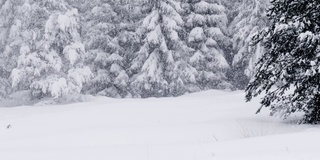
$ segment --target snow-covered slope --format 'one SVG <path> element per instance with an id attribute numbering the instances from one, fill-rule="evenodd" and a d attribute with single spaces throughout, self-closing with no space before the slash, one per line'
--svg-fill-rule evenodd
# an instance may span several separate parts
<path id="1" fill-rule="evenodd" d="M 240 92 L 207 91 L 177 98 L 123 99 L 113 99 L 102 97 L 94 98 L 90 101 L 77 104 L 54 106 L 27 106 L 11 108 L 0 107 L 0 159 L 7 160 L 104 160 L 109 159 L 118 160 L 241 160 L 273 159 L 280 160 L 316 160 L 320 155 L 316 145 L 320 144 L 320 130 L 318 126 L 295 125 L 294 119 L 285 121 L 270 117 L 266 114 L 254 115 L 255 111 L 259 106 L 258 102 L 244 103 L 244 94 Z"/>

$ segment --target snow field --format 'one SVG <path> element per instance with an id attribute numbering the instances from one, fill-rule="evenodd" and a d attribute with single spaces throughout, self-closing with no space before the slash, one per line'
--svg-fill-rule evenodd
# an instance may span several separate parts
<path id="1" fill-rule="evenodd" d="M 274 160 L 317 160 L 320 154 L 315 146 L 320 143 L 319 126 L 296 125 L 293 120 L 284 121 L 268 116 L 266 108 L 262 114 L 254 115 L 259 106 L 258 101 L 244 103 L 244 94 L 241 90 L 236 92 L 208 91 L 174 98 L 124 99 L 114 99 L 102 97 L 92 98 L 87 102 L 67 105 L 47 106 L 27 106 L 11 108 L 0 108 L 0 159 L 9 160 L 101 160 L 109 159 L 116 160 L 218 160 L 255 160 L 259 159 Z M 7 129 L 8 124 L 12 127 Z"/>

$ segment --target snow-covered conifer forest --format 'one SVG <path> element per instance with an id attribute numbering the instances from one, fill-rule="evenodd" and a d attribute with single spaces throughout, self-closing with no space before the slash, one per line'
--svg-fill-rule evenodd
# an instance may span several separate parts
<path id="1" fill-rule="evenodd" d="M 64 0 L 0 0 L 0 160 L 319 160 L 320 125 L 320 0 Z"/>
<path id="2" fill-rule="evenodd" d="M 21 91 L 30 91 L 31 98 L 40 99 L 48 97 L 59 98 L 66 95 L 81 94 L 99 95 L 116 98 L 130 98 L 165 97 L 178 96 L 189 93 L 211 89 L 228 90 L 244 89 L 252 75 L 254 71 L 254 65 L 263 50 L 259 44 L 255 46 L 250 45 L 253 35 L 267 24 L 265 15 L 268 2 L 263 0 L 101 0 L 1 0 L 0 7 L 0 75 L 1 81 L 0 94 L 3 99 L 11 94 Z"/>

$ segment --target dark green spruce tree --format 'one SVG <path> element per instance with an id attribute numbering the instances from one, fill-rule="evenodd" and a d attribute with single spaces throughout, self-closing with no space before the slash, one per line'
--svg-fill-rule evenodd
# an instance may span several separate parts
<path id="1" fill-rule="evenodd" d="M 270 26 L 258 34 L 255 38 L 255 42 L 262 42 L 266 50 L 262 58 L 258 61 L 256 73 L 246 89 L 246 100 L 249 101 L 253 98 L 263 93 L 264 96 L 261 102 L 262 106 L 258 111 L 259 113 L 262 107 L 267 107 L 271 109 L 271 115 L 280 115 L 286 118 L 291 114 L 299 111 L 305 115 L 302 122 L 316 124 L 320 122 L 320 33 L 320 0 L 272 0 L 268 15 L 270 22 Z"/>

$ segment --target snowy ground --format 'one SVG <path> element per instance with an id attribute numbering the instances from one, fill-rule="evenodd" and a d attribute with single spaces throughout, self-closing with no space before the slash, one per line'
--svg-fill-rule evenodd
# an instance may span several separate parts
<path id="1" fill-rule="evenodd" d="M 244 94 L 240 91 L 236 92 L 208 91 L 175 98 L 164 98 L 160 99 L 152 98 L 143 100 L 135 99 L 122 100 L 99 97 L 83 103 L 57 106 L 46 106 L 0 107 L 0 160 L 265 160 L 318 160 L 320 156 L 318 145 L 320 144 L 320 126 L 296 125 L 293 120 L 285 121 L 270 117 L 265 113 L 257 115 L 254 114 L 259 106 L 257 101 L 249 103 L 244 103 Z M 8 124 L 12 127 L 7 129 Z"/>

